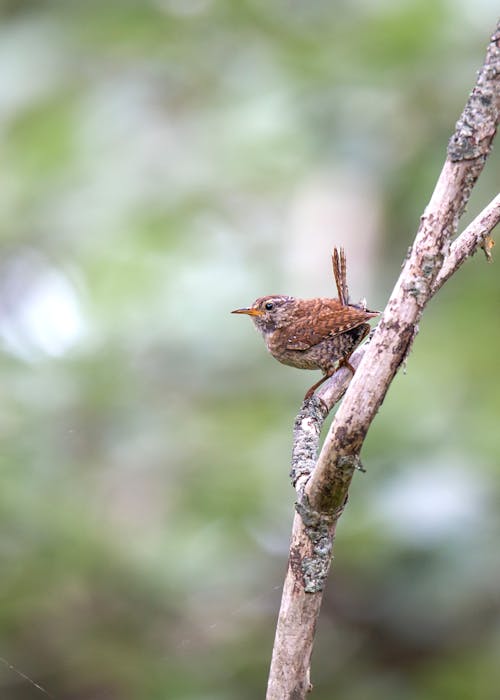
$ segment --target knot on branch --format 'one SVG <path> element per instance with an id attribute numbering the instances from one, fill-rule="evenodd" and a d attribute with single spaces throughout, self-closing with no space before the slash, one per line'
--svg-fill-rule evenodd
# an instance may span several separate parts
<path id="1" fill-rule="evenodd" d="M 359 451 L 351 454 L 337 455 L 328 465 L 328 469 L 317 471 L 307 485 L 307 495 L 312 506 L 321 513 L 327 515 L 336 521 L 342 512 L 347 501 L 348 490 L 355 470 L 364 471 L 360 461 Z M 342 427 L 341 432 L 346 430 Z"/>

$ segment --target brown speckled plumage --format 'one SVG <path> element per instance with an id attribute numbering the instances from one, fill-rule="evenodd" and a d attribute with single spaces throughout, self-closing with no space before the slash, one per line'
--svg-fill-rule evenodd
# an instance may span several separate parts
<path id="1" fill-rule="evenodd" d="M 324 378 L 310 389 L 306 396 L 310 396 L 317 386 L 342 365 L 350 366 L 348 360 L 350 355 L 371 330 L 367 320 L 379 314 L 348 303 L 348 294 L 345 267 L 345 257 L 342 250 L 334 250 L 333 265 L 339 299 L 320 298 L 310 299 L 300 299 L 283 295 L 270 295 L 257 299 L 250 308 L 239 309 L 234 312 L 250 315 L 256 327 L 262 334 L 269 352 L 281 363 L 301 369 L 319 369 L 325 374 Z"/>

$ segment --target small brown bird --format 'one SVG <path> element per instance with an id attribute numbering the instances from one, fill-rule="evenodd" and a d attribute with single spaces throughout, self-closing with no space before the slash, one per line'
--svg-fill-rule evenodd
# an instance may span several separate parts
<path id="1" fill-rule="evenodd" d="M 309 398 L 317 388 L 341 366 L 347 366 L 354 374 L 354 369 L 349 362 L 349 357 L 370 331 L 370 326 L 366 320 L 379 315 L 379 312 L 370 311 L 362 306 L 351 305 L 348 301 L 348 290 L 346 276 L 346 262 L 344 250 L 335 248 L 332 257 L 333 270 L 339 299 L 324 298 L 300 299 L 284 295 L 270 295 L 259 298 L 248 308 L 235 309 L 232 313 L 249 315 L 257 328 L 263 336 L 269 352 L 281 363 L 301 369 L 320 369 L 324 374 L 323 378 L 312 386 L 305 395 L 305 399 Z"/>

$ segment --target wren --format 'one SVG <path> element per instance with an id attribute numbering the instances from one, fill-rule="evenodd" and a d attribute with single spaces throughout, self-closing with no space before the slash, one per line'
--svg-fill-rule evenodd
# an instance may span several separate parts
<path id="1" fill-rule="evenodd" d="M 349 304 L 349 298 L 346 273 L 346 260 L 344 250 L 335 248 L 332 257 L 333 271 L 339 299 L 326 298 L 300 299 L 284 295 L 270 295 L 258 298 L 251 307 L 236 309 L 232 313 L 249 315 L 263 338 L 270 353 L 283 364 L 302 369 L 319 369 L 325 375 L 306 392 L 305 399 L 310 398 L 316 389 L 340 367 L 346 366 L 354 373 L 354 369 L 349 362 L 351 354 L 371 330 L 368 319 L 378 316 L 380 312 L 370 311 L 362 305 Z"/>

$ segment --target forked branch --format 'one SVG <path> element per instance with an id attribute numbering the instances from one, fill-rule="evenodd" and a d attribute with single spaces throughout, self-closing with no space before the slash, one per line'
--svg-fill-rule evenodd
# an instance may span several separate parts
<path id="1" fill-rule="evenodd" d="M 353 354 L 349 362 L 358 368 L 350 383 L 317 459 L 316 454 L 322 422 L 349 382 L 350 371 L 341 369 L 304 405 L 296 421 L 292 478 L 298 494 L 287 573 L 284 586 L 269 677 L 267 700 L 302 700 L 310 689 L 309 668 L 316 623 L 330 563 L 336 524 L 345 505 L 354 470 L 360 467 L 360 452 L 368 430 L 396 373 L 408 354 L 418 330 L 418 323 L 428 301 L 442 285 L 478 247 L 490 250 L 490 233 L 500 218 L 500 200 L 499 196 L 452 242 L 472 189 L 484 166 L 498 125 L 500 110 L 500 22 L 488 47 L 484 64 L 450 141 L 446 159 L 431 199 L 422 216 L 413 246 L 370 343 Z"/>

